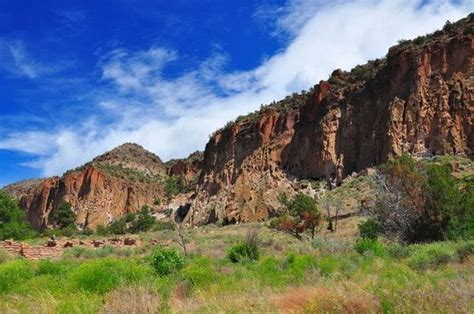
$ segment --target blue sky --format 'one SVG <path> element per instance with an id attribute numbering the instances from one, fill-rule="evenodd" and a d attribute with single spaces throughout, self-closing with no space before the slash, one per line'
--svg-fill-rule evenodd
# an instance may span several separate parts
<path id="1" fill-rule="evenodd" d="M 440 28 L 447 19 L 456 20 L 467 15 L 474 6 L 474 0 L 456 1 L 360 0 L 346 1 L 296 0 L 186 0 L 164 1 L 124 0 L 53 1 L 0 0 L 0 186 L 26 178 L 59 175 L 124 142 L 133 141 L 156 153 L 165 160 L 184 156 L 198 149 L 203 149 L 211 132 L 237 116 L 257 109 L 261 104 L 277 100 L 292 92 L 307 89 L 330 74 L 334 68 L 348 69 L 369 59 L 380 57 L 401 38 L 412 38 Z"/>

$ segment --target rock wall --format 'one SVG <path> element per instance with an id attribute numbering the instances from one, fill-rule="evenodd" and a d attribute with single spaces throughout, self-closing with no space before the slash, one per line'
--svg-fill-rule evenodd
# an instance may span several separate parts
<path id="1" fill-rule="evenodd" d="M 190 225 L 200 225 L 217 221 L 229 223 L 264 220 L 276 213 L 280 207 L 276 198 L 279 192 L 291 193 L 300 188 L 293 180 L 306 178 L 331 181 L 337 184 L 347 175 L 381 163 L 392 157 L 407 153 L 417 156 L 431 156 L 437 154 L 455 154 L 473 157 L 474 147 L 474 42 L 472 34 L 437 32 L 423 45 L 412 44 L 392 48 L 385 59 L 370 63 L 362 68 L 365 73 L 335 71 L 328 83 L 323 81 L 318 84 L 300 109 L 278 112 L 270 107 L 253 119 L 246 119 L 216 133 L 206 146 L 203 165 L 198 187 L 184 222 Z M 469 27 L 473 27 L 474 19 L 470 16 Z"/>
<path id="2" fill-rule="evenodd" d="M 106 224 L 112 220 L 122 216 L 126 213 L 138 211 L 144 205 L 153 206 L 154 200 L 160 198 L 163 194 L 163 187 L 159 184 L 149 184 L 137 181 L 130 181 L 109 176 L 94 166 L 89 166 L 81 170 L 70 173 L 62 177 L 55 177 L 43 180 L 18 195 L 21 207 L 27 209 L 27 217 L 35 229 L 41 229 L 48 226 L 52 226 L 52 214 L 62 201 L 66 201 L 70 203 L 76 212 L 77 218 L 76 222 L 84 228 L 89 227 L 93 228 L 100 224 Z M 10 193 L 15 195 L 15 190 Z"/>

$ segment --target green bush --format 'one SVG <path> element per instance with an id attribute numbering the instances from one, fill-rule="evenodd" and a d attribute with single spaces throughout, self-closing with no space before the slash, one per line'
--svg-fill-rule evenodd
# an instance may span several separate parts
<path id="1" fill-rule="evenodd" d="M 53 220 L 56 226 L 61 229 L 70 228 L 74 228 L 75 230 L 75 222 L 76 216 L 71 206 L 71 204 L 65 201 L 62 201 L 56 209 L 53 214 Z"/>
<path id="2" fill-rule="evenodd" d="M 468 239 L 474 236 L 474 178 L 457 179 L 452 174 L 452 167 L 450 163 L 429 162 L 425 161 L 418 162 L 408 155 L 404 155 L 397 159 L 388 162 L 380 167 L 380 176 L 376 179 L 377 192 L 375 205 L 371 213 L 373 217 L 379 224 L 384 235 L 388 237 L 404 243 L 412 243 L 429 242 L 450 239 Z"/>
<path id="3" fill-rule="evenodd" d="M 150 208 L 147 206 L 143 206 L 139 212 L 138 213 L 135 220 L 131 222 L 131 224 L 129 230 L 130 232 L 135 233 L 144 232 L 150 230 L 154 225 L 156 221 L 155 217 L 152 216 Z"/>
<path id="4" fill-rule="evenodd" d="M 364 255 L 368 253 L 377 256 L 383 256 L 385 253 L 385 249 L 381 243 L 376 240 L 370 239 L 363 239 L 363 238 L 357 240 L 354 247 L 357 252 Z"/>
<path id="5" fill-rule="evenodd" d="M 254 245 L 250 245 L 246 243 L 242 243 L 231 248 L 228 253 L 228 258 L 229 258 L 231 262 L 236 263 L 246 261 L 254 261 L 259 259 L 259 251 L 258 246 Z"/>
<path id="6" fill-rule="evenodd" d="M 175 225 L 173 222 L 169 221 L 156 221 L 156 222 L 153 228 L 154 231 L 170 230 L 174 230 L 175 229 Z"/>
<path id="7" fill-rule="evenodd" d="M 360 237 L 364 239 L 375 240 L 378 238 L 380 228 L 378 223 L 373 219 L 368 219 L 368 220 L 364 222 L 359 224 L 358 226 Z"/>
<path id="8" fill-rule="evenodd" d="M 427 244 L 410 246 L 410 256 L 407 260 L 408 266 L 416 270 L 426 270 L 431 268 L 434 269 L 449 262 L 456 262 L 474 252 L 474 244 L 473 240 L 468 242 L 438 242 Z"/>
<path id="9" fill-rule="evenodd" d="M 126 217 L 122 217 L 112 222 L 107 226 L 108 232 L 109 233 L 117 235 L 122 235 L 127 233 L 127 224 Z"/>
<path id="10" fill-rule="evenodd" d="M 160 248 L 156 248 L 152 253 L 150 257 L 151 261 L 151 264 L 157 273 L 161 276 L 165 276 L 176 272 L 182 269 L 184 265 L 184 258 L 178 253 L 176 249 L 172 248 L 168 249 Z"/>
<path id="11" fill-rule="evenodd" d="M 0 191 L 0 240 L 10 239 L 21 240 L 33 237 L 35 236 L 35 232 L 32 229 L 30 223 L 26 219 L 25 211 L 20 208 L 18 202 L 3 191 Z"/>

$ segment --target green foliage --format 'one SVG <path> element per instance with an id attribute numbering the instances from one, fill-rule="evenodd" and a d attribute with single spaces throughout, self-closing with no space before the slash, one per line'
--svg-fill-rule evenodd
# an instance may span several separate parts
<path id="1" fill-rule="evenodd" d="M 418 270 L 426 270 L 429 268 L 435 268 L 447 263 L 452 260 L 454 260 L 458 257 L 456 249 L 451 245 L 445 245 L 441 243 L 433 243 L 428 245 L 414 245 L 410 247 L 411 255 L 408 259 L 407 264 L 412 268 Z"/>
<path id="2" fill-rule="evenodd" d="M 364 255 L 369 254 L 367 253 L 372 254 L 376 256 L 383 256 L 385 253 L 385 249 L 381 243 L 376 240 L 370 239 L 366 239 L 362 238 L 357 240 L 354 246 L 355 250 L 360 254 Z"/>
<path id="3" fill-rule="evenodd" d="M 175 225 L 173 222 L 169 221 L 156 221 L 156 222 L 153 228 L 153 231 L 173 230 L 175 230 Z"/>
<path id="4" fill-rule="evenodd" d="M 143 280 L 151 275 L 151 269 L 145 265 L 132 260 L 121 260 L 110 258 L 103 258 L 105 259 L 94 260 L 83 264 L 73 271 L 70 278 L 73 285 L 79 289 L 89 292 L 102 294 L 112 290 L 123 284 L 129 284 Z"/>
<path id="5" fill-rule="evenodd" d="M 183 271 L 183 277 L 194 287 L 204 287 L 216 282 L 218 275 L 213 267 L 211 258 L 206 257 L 198 257 L 186 266 Z"/>
<path id="6" fill-rule="evenodd" d="M 168 249 L 160 248 L 156 248 L 152 253 L 150 257 L 151 260 L 151 264 L 155 270 L 160 276 L 164 276 L 169 275 L 178 271 L 182 269 L 184 265 L 184 258 L 178 253 L 176 249 L 172 248 Z"/>
<path id="7" fill-rule="evenodd" d="M 164 189 L 166 197 L 168 201 L 169 202 L 173 197 L 174 196 L 181 193 L 186 193 L 190 191 L 190 188 L 186 183 L 183 177 L 184 176 L 169 176 L 165 178 L 165 180 Z"/>
<path id="8" fill-rule="evenodd" d="M 29 262 L 24 260 L 11 261 L 11 262 L 0 265 L 0 293 L 5 293 L 10 291 L 17 285 L 33 277 L 34 275 L 34 271 Z"/>
<path id="9" fill-rule="evenodd" d="M 258 260 L 260 255 L 259 248 L 258 229 L 250 229 L 247 234 L 245 242 L 235 246 L 230 249 L 228 253 L 228 258 L 234 263 L 246 261 L 254 261 Z"/>
<path id="10" fill-rule="evenodd" d="M 387 255 L 393 258 L 400 259 L 402 259 L 407 257 L 410 255 L 410 251 L 409 246 L 404 245 L 396 243 L 388 246 L 387 245 L 386 252 L 387 250 Z"/>
<path id="11" fill-rule="evenodd" d="M 259 251 L 258 247 L 253 245 L 249 245 L 245 243 L 244 243 L 231 247 L 228 253 L 228 258 L 234 263 L 236 263 L 246 261 L 253 261 L 258 260 L 259 256 Z"/>
<path id="12" fill-rule="evenodd" d="M 146 172 L 136 169 L 125 167 L 121 164 L 116 165 L 112 164 L 104 163 L 97 165 L 101 170 L 110 175 L 114 177 L 125 179 L 129 181 L 138 181 L 144 183 L 161 183 L 163 179 L 162 176 L 148 172 Z"/>
<path id="13" fill-rule="evenodd" d="M 107 227 L 108 231 L 107 233 L 112 234 L 121 235 L 126 234 L 127 230 L 127 223 L 125 217 L 120 218 L 110 223 Z"/>
<path id="14" fill-rule="evenodd" d="M 75 219 L 76 217 L 70 203 L 63 201 L 62 201 L 54 212 L 53 217 L 54 224 L 59 228 L 62 229 L 70 228 L 71 227 L 75 228 Z"/>
<path id="15" fill-rule="evenodd" d="M 466 179 L 460 180 L 453 177 L 451 165 L 447 163 L 435 163 L 417 162 L 407 155 L 405 155 L 397 159 L 388 162 L 380 168 L 382 174 L 380 188 L 377 194 L 375 209 L 372 213 L 374 218 L 381 226 L 381 230 L 385 235 L 407 243 L 426 242 L 447 239 L 471 238 L 474 234 L 474 180 Z"/>
<path id="16" fill-rule="evenodd" d="M 96 227 L 95 233 L 100 236 L 106 236 L 110 234 L 109 229 L 105 226 L 101 224 Z"/>
<path id="17" fill-rule="evenodd" d="M 311 234 L 311 238 L 314 239 L 317 229 L 322 223 L 322 216 L 318 204 L 315 199 L 303 193 L 298 193 L 295 197 L 290 200 L 285 194 L 279 194 L 278 198 L 285 209 L 285 213 L 282 217 L 277 218 L 270 222 L 270 227 L 289 233 L 301 240 L 301 233 L 308 229 Z"/>
<path id="18" fill-rule="evenodd" d="M 377 239 L 379 234 L 380 228 L 378 223 L 373 219 L 369 219 L 364 222 L 359 224 L 358 226 L 360 237 L 364 239 L 375 240 Z"/>
<path id="19" fill-rule="evenodd" d="M 136 217 L 136 220 L 132 221 L 130 226 L 129 231 L 133 233 L 138 233 L 147 231 L 151 229 L 154 225 L 156 221 L 155 217 L 152 216 L 150 208 L 147 206 L 143 206 Z"/>
<path id="20" fill-rule="evenodd" d="M 35 233 L 32 229 L 30 223 L 26 219 L 25 211 L 20 208 L 17 201 L 4 192 L 0 190 L 0 240 L 10 239 L 21 240 L 33 237 Z"/>

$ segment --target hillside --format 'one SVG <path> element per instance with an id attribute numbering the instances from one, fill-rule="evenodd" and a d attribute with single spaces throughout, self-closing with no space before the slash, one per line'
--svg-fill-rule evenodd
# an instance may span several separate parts
<path id="1" fill-rule="evenodd" d="M 354 68 L 349 73 L 336 69 L 327 81 L 322 81 L 303 95 L 296 94 L 280 102 L 263 108 L 258 112 L 240 118 L 215 133 L 206 146 L 202 171 L 196 195 L 191 204 L 191 210 L 185 220 L 189 224 L 200 225 L 219 220 L 228 223 L 264 220 L 276 214 L 279 204 L 276 196 L 282 192 L 292 193 L 300 188 L 295 180 L 308 179 L 325 181 L 337 186 L 347 176 L 406 153 L 419 157 L 450 154 L 466 156 L 472 159 L 474 152 L 474 40 L 473 35 L 474 19 L 472 15 L 456 23 L 448 25 L 441 31 L 409 41 L 404 41 L 390 49 L 386 57 Z"/>
<path id="2" fill-rule="evenodd" d="M 390 49 L 386 57 L 356 67 L 350 71 L 335 70 L 327 81 L 323 81 L 308 90 L 263 107 L 259 111 L 238 118 L 213 134 L 202 153 L 194 153 L 186 159 L 162 162 L 159 157 L 134 144 L 125 144 L 96 158 L 90 162 L 59 177 L 10 185 L 5 190 L 19 199 L 36 229 L 51 225 L 51 215 L 63 200 L 70 202 L 77 214 L 77 223 L 82 228 L 106 224 L 129 212 L 135 212 L 145 205 L 151 206 L 159 214 L 170 204 L 187 226 L 217 223 L 230 224 L 240 222 L 264 221 L 278 214 L 281 206 L 277 198 L 280 193 L 294 194 L 300 190 L 312 194 L 315 189 L 304 180 L 317 181 L 319 185 L 331 187 L 340 185 L 346 177 L 405 153 L 418 157 L 428 157 L 436 155 L 457 155 L 474 158 L 474 103 L 474 15 L 470 14 L 467 18 L 445 26 L 443 30 L 408 41 L 403 41 Z M 174 195 L 165 195 L 164 186 L 168 177 L 181 178 L 186 185 L 185 193 L 170 200 Z"/>

